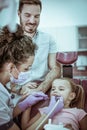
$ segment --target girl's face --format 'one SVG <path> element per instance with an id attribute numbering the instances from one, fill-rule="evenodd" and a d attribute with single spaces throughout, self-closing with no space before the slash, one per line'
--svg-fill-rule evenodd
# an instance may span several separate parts
<path id="1" fill-rule="evenodd" d="M 58 96 L 62 96 L 64 100 L 64 104 L 66 104 L 67 100 L 69 102 L 70 101 L 74 98 L 75 94 L 75 93 L 72 92 L 70 83 L 66 80 L 61 79 L 57 79 L 53 81 L 52 86 L 51 95 Z"/>
<path id="2" fill-rule="evenodd" d="M 34 56 L 30 56 L 25 62 L 16 66 L 19 72 L 23 72 L 28 71 L 31 67 L 33 63 L 34 59 Z"/>

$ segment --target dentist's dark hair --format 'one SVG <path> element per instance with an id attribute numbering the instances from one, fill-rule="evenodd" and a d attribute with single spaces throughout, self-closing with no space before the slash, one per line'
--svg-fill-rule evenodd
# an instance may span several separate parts
<path id="1" fill-rule="evenodd" d="M 14 62 L 12 63 L 17 64 L 25 62 L 29 56 L 33 56 L 35 54 L 36 44 L 33 43 L 31 38 L 27 36 L 26 37 L 23 33 L 22 27 L 18 25 L 17 26 L 17 31 L 14 33 L 9 32 L 9 30 L 7 26 L 3 28 L 0 32 L 0 68 L 2 68 L 4 63 L 9 62 Z"/>

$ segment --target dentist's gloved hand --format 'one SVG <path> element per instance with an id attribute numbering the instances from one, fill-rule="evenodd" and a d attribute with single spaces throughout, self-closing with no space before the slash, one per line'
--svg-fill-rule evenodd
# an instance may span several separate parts
<path id="1" fill-rule="evenodd" d="M 43 108 L 43 113 L 47 114 L 45 115 L 49 114 L 49 113 L 53 108 L 54 106 L 57 102 L 59 99 L 59 102 L 52 112 L 49 117 L 51 118 L 57 113 L 64 107 L 63 98 L 64 97 L 61 97 L 51 96 L 51 99 L 48 107 Z"/>
<path id="2" fill-rule="evenodd" d="M 44 100 L 48 99 L 48 96 L 42 92 L 35 92 L 33 93 L 31 94 L 33 95 L 30 95 L 25 99 L 19 103 L 18 104 L 19 108 L 23 111 L 29 107 L 30 107 L 38 102 L 42 100 Z"/>

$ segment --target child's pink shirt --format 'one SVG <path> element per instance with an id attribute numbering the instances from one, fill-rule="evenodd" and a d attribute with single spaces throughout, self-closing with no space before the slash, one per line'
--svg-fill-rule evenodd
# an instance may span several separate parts
<path id="1" fill-rule="evenodd" d="M 75 130 L 79 130 L 79 122 L 86 114 L 87 116 L 87 113 L 82 109 L 73 108 L 69 108 L 67 109 L 65 108 L 63 109 L 52 118 L 52 123 L 55 124 L 59 124 L 60 122 L 64 124 L 71 124 L 74 129 Z M 39 110 L 42 115 L 43 113 L 43 108 L 40 108 Z"/>

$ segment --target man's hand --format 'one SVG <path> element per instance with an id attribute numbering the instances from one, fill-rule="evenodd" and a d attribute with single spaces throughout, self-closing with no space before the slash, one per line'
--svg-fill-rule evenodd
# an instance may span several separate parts
<path id="1" fill-rule="evenodd" d="M 27 95 L 31 94 L 33 94 L 31 93 L 37 91 L 37 89 L 36 89 L 38 86 L 39 85 L 35 82 L 30 82 L 28 83 L 22 87 L 21 92 L 20 90 L 20 94 L 24 95 L 25 94 L 29 94 Z"/>
<path id="2" fill-rule="evenodd" d="M 23 88 L 27 88 L 25 87 L 32 89 L 39 87 L 37 86 L 39 85 L 35 82 L 28 82 L 27 84 L 23 86 Z"/>

